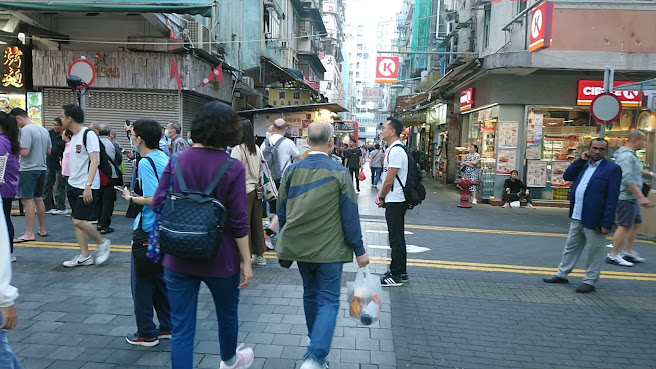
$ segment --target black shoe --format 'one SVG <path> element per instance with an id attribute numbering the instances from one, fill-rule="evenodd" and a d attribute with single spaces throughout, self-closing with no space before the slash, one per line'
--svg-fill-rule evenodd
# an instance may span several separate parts
<path id="1" fill-rule="evenodd" d="M 396 277 L 394 276 L 389 272 L 386 273 L 386 274 L 381 277 L 381 286 L 386 287 L 402 286 L 402 282 L 400 277 Z"/>
<path id="2" fill-rule="evenodd" d="M 595 291 L 595 287 L 592 285 L 586 283 L 582 283 L 576 290 L 577 293 L 588 293 L 593 292 Z"/>
<path id="3" fill-rule="evenodd" d="M 557 276 L 551 276 L 553 277 L 543 278 L 543 282 L 548 283 L 569 283 L 568 279 L 561 278 Z"/>
<path id="4" fill-rule="evenodd" d="M 410 281 L 409 276 L 407 273 L 403 273 L 402 275 L 401 273 L 401 282 L 404 283 L 408 283 Z"/>

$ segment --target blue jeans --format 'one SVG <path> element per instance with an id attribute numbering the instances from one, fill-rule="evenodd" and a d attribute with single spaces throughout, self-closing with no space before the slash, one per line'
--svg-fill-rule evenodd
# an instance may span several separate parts
<path id="1" fill-rule="evenodd" d="M 9 344 L 7 337 L 7 330 L 0 330 L 0 368 L 5 369 L 23 369 L 23 368 L 16 357 Z M 2 325 L 3 319 L 0 313 L 0 325 Z"/>
<path id="2" fill-rule="evenodd" d="M 321 365 L 325 364 L 325 359 L 329 353 L 338 315 L 341 280 L 343 263 L 322 264 L 298 262 L 298 267 L 303 280 L 304 294 L 304 308 L 309 335 L 311 342 L 304 359 L 312 359 Z"/>
<path id="3" fill-rule="evenodd" d="M 236 353 L 238 334 L 238 312 L 239 292 L 238 287 L 240 280 L 239 273 L 232 277 L 224 278 L 203 277 L 184 274 L 165 269 L 164 276 L 168 290 L 171 307 L 171 319 L 173 326 L 171 345 L 171 357 L 172 369 L 191 369 L 193 365 L 193 353 L 196 324 L 197 304 L 200 282 L 204 282 L 211 292 L 215 305 L 219 331 L 220 354 L 223 361 L 227 361 L 235 357 Z"/>
<path id="4" fill-rule="evenodd" d="M 164 281 L 163 274 L 145 275 L 140 275 L 136 273 L 134 260 L 132 257 L 131 270 L 131 284 L 135 315 L 137 327 L 137 337 L 150 338 L 157 337 L 158 331 L 156 326 L 153 321 L 153 307 L 156 312 L 160 325 L 159 330 L 163 332 L 171 331 L 171 321 L 169 301 L 167 294 L 167 289 Z"/>
<path id="5" fill-rule="evenodd" d="M 377 185 L 380 179 L 382 171 L 382 168 L 378 167 L 380 168 L 371 168 L 372 172 L 372 183 L 373 185 Z"/>

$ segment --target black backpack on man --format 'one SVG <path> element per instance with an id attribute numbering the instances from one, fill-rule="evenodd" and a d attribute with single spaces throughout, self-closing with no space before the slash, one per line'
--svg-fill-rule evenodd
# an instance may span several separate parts
<path id="1" fill-rule="evenodd" d="M 407 152 L 405 146 L 400 144 L 397 144 L 391 147 L 399 146 L 406 151 L 408 166 L 406 185 L 403 185 L 398 175 L 396 177 L 403 190 L 406 201 L 408 205 L 408 209 L 411 209 L 420 204 L 426 198 L 426 191 L 422 183 L 423 176 L 417 164 L 412 155 Z"/>

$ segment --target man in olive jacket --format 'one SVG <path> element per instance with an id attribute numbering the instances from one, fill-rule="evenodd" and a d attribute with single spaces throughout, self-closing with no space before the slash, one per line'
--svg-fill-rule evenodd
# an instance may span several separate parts
<path id="1" fill-rule="evenodd" d="M 308 129 L 308 140 L 311 150 L 305 159 L 288 167 L 281 181 L 278 202 L 278 214 L 281 230 L 277 246 L 278 260 L 296 261 L 303 280 L 304 294 L 304 307 L 310 343 L 301 369 L 317 369 L 325 367 L 326 357 L 329 353 L 337 319 L 343 263 L 352 262 L 354 252 L 359 266 L 364 268 L 370 261 L 363 244 L 356 196 L 348 170 L 335 162 L 329 156 L 333 148 L 334 129 L 328 122 L 313 122 Z"/>

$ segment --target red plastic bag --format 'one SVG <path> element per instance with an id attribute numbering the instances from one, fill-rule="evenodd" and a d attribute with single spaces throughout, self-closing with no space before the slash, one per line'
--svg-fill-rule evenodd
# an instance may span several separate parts
<path id="1" fill-rule="evenodd" d="M 366 176 L 363 170 L 361 170 L 359 176 L 359 181 L 363 181 L 366 180 Z"/>

